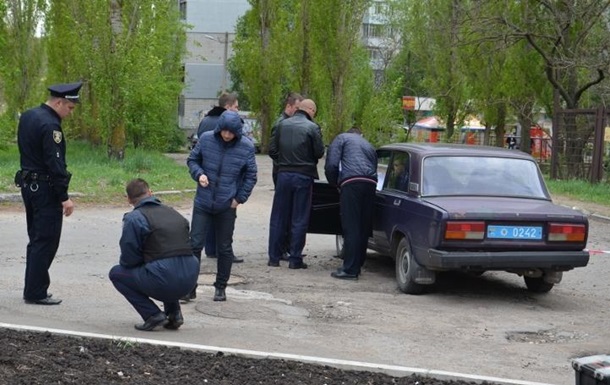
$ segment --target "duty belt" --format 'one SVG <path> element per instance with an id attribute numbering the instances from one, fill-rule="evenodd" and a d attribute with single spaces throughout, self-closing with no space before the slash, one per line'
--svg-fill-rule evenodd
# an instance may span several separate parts
<path id="1" fill-rule="evenodd" d="M 30 181 L 51 181 L 51 177 L 49 175 L 41 174 L 33 172 L 29 172 L 31 173 L 28 173 L 25 179 L 29 182 Z"/>

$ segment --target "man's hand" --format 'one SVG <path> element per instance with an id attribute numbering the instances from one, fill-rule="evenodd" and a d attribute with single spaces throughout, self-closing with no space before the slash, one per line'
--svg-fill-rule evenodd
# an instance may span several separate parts
<path id="1" fill-rule="evenodd" d="M 210 184 L 209 183 L 207 176 L 204 174 L 202 174 L 199 178 L 198 180 L 200 185 L 205 188 L 206 187 Z"/>
<path id="2" fill-rule="evenodd" d="M 67 200 L 62 202 L 63 213 L 66 217 L 70 216 L 73 212 L 74 208 L 74 204 L 72 200 L 70 199 Z"/>
<path id="3" fill-rule="evenodd" d="M 238 203 L 235 199 L 232 199 L 231 206 L 231 208 L 235 209 L 239 205 L 239 201 Z"/>

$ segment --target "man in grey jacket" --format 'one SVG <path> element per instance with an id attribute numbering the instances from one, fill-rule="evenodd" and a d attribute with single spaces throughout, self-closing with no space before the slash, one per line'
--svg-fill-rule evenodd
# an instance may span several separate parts
<path id="1" fill-rule="evenodd" d="M 367 242 L 372 230 L 372 223 L 373 205 L 377 180 L 377 156 L 374 148 L 363 136 L 359 128 L 353 127 L 345 133 L 338 135 L 329 146 L 325 166 L 325 174 L 329 184 L 337 186 L 340 190 L 340 205 L 341 223 L 344 241 L 343 260 L 343 266 L 330 274 L 335 278 L 356 280 L 359 275 L 366 256 Z"/>
<path id="2" fill-rule="evenodd" d="M 316 113 L 316 106 L 312 99 L 304 99 L 293 116 L 283 120 L 279 123 L 271 138 L 269 148 L 269 154 L 272 159 L 277 160 L 278 170 L 277 184 L 275 190 L 270 220 L 269 247 L 268 253 L 269 257 L 268 266 L 278 267 L 286 237 L 286 228 L 290 232 L 289 269 L 304 269 L 308 266 L 303 262 L 302 253 L 305 243 L 310 214 L 312 188 L 314 179 L 318 179 L 317 165 L 318 161 L 324 154 L 324 146 L 319 126 L 313 120 Z"/>

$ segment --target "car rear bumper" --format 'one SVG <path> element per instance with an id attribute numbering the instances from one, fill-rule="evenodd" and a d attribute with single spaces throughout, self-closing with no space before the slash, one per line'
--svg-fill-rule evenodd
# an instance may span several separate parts
<path id="1" fill-rule="evenodd" d="M 586 266 L 589 260 L 589 252 L 585 251 L 521 251 L 499 252 L 450 252 L 434 249 L 430 249 L 428 253 L 428 257 L 422 264 L 428 268 L 445 269 L 499 270 L 516 269 L 532 269 L 536 268 L 543 269 L 559 270 L 563 271 L 578 267 Z"/>

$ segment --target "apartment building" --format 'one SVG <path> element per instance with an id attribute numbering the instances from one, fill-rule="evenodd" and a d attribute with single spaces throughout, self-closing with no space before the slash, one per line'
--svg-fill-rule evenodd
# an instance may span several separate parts
<path id="1" fill-rule="evenodd" d="M 179 109 L 179 126 L 184 129 L 189 130 L 196 128 L 203 115 L 217 102 L 218 96 L 222 89 L 231 89 L 231 80 L 227 70 L 227 62 L 233 53 L 232 45 L 235 35 L 237 21 L 250 7 L 248 0 L 179 0 L 182 21 L 191 27 L 187 31 L 187 55 L 184 62 L 184 77 L 185 87 L 180 98 Z"/>

